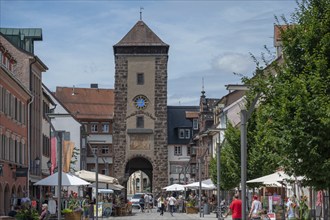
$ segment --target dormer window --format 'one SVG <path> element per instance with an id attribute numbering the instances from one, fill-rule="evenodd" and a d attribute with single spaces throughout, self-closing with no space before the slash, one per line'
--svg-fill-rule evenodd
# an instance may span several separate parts
<path id="1" fill-rule="evenodd" d="M 184 129 L 179 129 L 179 135 L 178 133 L 179 139 L 184 139 L 185 133 Z"/>
<path id="2" fill-rule="evenodd" d="M 190 130 L 191 129 L 179 129 L 178 131 L 178 135 L 179 139 L 190 139 L 190 135 L 191 137 L 190 132 L 191 134 Z"/>

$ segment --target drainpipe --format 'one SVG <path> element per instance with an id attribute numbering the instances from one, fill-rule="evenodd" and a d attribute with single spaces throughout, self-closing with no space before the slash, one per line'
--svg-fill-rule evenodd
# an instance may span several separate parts
<path id="1" fill-rule="evenodd" d="M 31 122 L 31 105 L 34 100 L 34 95 L 33 93 L 32 96 L 31 100 L 28 104 L 28 121 L 26 122 L 29 122 L 28 133 L 28 170 L 27 187 L 27 196 L 30 197 L 29 185 L 30 169 L 31 150 L 31 127 L 32 129 Z M 32 65 L 37 61 L 35 57 L 33 57 L 33 61 L 30 63 L 29 68 L 30 73 L 29 74 L 29 90 L 32 94 L 32 75 L 33 75 L 32 69 Z"/>
<path id="2" fill-rule="evenodd" d="M 31 129 L 30 123 L 31 125 L 30 120 L 30 106 L 34 100 L 34 96 L 32 96 L 30 102 L 28 104 L 28 109 L 27 107 L 28 113 L 28 120 L 27 118 L 26 123 L 29 123 L 28 134 L 28 142 L 27 140 L 28 145 L 28 149 L 27 154 L 28 154 L 28 158 L 27 162 L 28 162 L 27 181 L 26 185 L 27 189 L 26 187 L 27 192 L 27 196 L 29 199 L 30 195 L 29 187 L 30 167 L 30 156 L 31 158 L 30 153 L 31 141 L 30 132 L 31 134 L 30 127 Z"/>

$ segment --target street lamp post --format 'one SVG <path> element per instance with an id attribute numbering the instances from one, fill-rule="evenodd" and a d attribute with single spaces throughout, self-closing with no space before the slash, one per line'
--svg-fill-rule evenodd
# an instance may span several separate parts
<path id="1" fill-rule="evenodd" d="M 220 174 L 220 156 L 221 150 L 220 139 L 219 142 L 217 144 L 217 194 L 218 192 L 217 199 L 217 206 L 218 206 L 217 210 L 217 214 L 218 220 L 220 220 L 222 219 L 221 212 L 221 207 L 220 203 L 221 205 L 220 190 L 221 190 L 220 187 L 220 178 L 221 180 L 220 176 L 221 172 Z"/>
<path id="2" fill-rule="evenodd" d="M 100 140 L 95 140 L 91 141 L 87 141 L 87 144 L 92 152 L 95 158 L 95 183 L 96 187 L 95 185 L 96 195 L 96 220 L 98 220 L 98 171 L 99 173 L 98 164 L 98 150 L 97 150 L 96 154 L 93 150 L 91 146 L 91 144 L 96 143 L 103 143 L 106 141 Z"/>
<path id="3" fill-rule="evenodd" d="M 35 175 L 39 175 L 40 174 L 40 170 L 39 172 L 40 168 L 39 165 L 40 167 L 40 162 L 41 162 L 40 158 L 37 156 L 34 161 L 35 163 Z"/>
<path id="4" fill-rule="evenodd" d="M 62 137 L 63 134 L 64 133 L 55 131 L 58 137 L 58 156 L 58 203 L 57 201 L 58 207 L 57 211 L 58 213 L 58 220 L 61 220 L 61 198 L 62 180 Z"/>
<path id="5" fill-rule="evenodd" d="M 203 160 L 203 159 L 208 151 L 209 150 L 207 147 L 206 149 L 202 155 L 198 159 L 198 164 L 199 180 L 199 207 L 200 217 L 202 217 L 202 194 L 201 196 L 202 190 L 202 171 L 201 167 Z M 203 215 L 204 217 L 204 212 Z"/>
<path id="6" fill-rule="evenodd" d="M 202 217 L 201 204 L 202 206 L 202 195 L 201 197 L 202 189 L 202 182 L 201 178 L 202 178 L 201 174 L 202 174 L 201 168 L 202 158 L 200 158 L 198 159 L 198 163 L 199 179 L 199 209 L 200 217 Z"/>
<path id="7" fill-rule="evenodd" d="M 245 109 L 241 109 L 241 188 L 242 210 L 242 220 L 246 220 L 247 218 L 247 213 L 246 206 L 247 208 L 246 200 L 247 202 L 246 194 L 247 168 L 247 122 L 251 115 L 259 98 L 261 94 L 262 93 L 258 93 L 249 107 L 248 111 Z M 249 90 L 249 86 L 245 85 L 227 85 L 227 90 L 236 90 L 247 91 Z"/>
<path id="8" fill-rule="evenodd" d="M 57 131 L 51 121 L 51 119 L 49 116 L 52 114 L 46 113 L 45 116 L 46 116 L 46 120 L 49 122 L 50 126 L 54 133 L 57 138 L 57 147 L 58 145 L 57 152 L 57 158 L 58 162 L 57 163 L 58 181 L 58 198 L 57 202 L 58 206 L 57 213 L 58 220 L 60 220 L 62 219 L 61 214 L 61 197 L 62 179 L 62 154 L 63 144 L 62 146 L 63 135 L 64 131 Z M 47 164 L 48 166 L 48 163 Z"/>
<path id="9" fill-rule="evenodd" d="M 53 174 L 51 172 L 52 163 L 50 158 L 48 162 L 47 161 L 47 166 L 49 170 L 49 175 Z"/>

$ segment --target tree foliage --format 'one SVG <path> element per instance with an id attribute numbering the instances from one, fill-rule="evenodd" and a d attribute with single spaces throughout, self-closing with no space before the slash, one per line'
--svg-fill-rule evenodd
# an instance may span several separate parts
<path id="1" fill-rule="evenodd" d="M 239 186 L 240 180 L 240 131 L 236 128 L 229 124 L 225 133 L 225 137 L 226 137 L 225 141 L 222 145 L 220 162 L 221 172 L 220 174 L 221 178 L 220 186 L 227 190 L 234 188 Z"/>
<path id="2" fill-rule="evenodd" d="M 323 189 L 330 187 L 330 78 L 330 0 L 311 0 L 298 3 L 298 7 L 291 18 L 291 24 L 284 18 L 286 24 L 281 32 L 281 38 L 283 42 L 283 52 L 284 62 L 280 64 L 276 61 L 263 71 L 258 72 L 254 79 L 249 82 L 254 85 L 251 95 L 261 91 L 263 95 L 259 104 L 256 121 L 258 129 L 256 136 L 264 141 L 258 144 L 266 152 L 272 152 L 272 155 L 278 158 L 279 165 L 283 166 L 287 172 L 307 177 L 307 184 Z"/>

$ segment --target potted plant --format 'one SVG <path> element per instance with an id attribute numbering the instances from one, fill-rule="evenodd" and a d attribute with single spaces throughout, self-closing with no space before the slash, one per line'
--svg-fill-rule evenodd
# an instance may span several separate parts
<path id="1" fill-rule="evenodd" d="M 68 208 L 63 210 L 62 211 L 63 216 L 64 214 L 65 220 L 80 220 L 83 210 L 80 206 L 78 199 L 77 201 L 77 196 L 75 193 L 70 199 L 68 204 Z"/>
<path id="2" fill-rule="evenodd" d="M 198 208 L 196 208 L 196 201 L 195 199 L 191 199 L 187 201 L 186 204 L 186 213 L 189 214 L 193 214 L 198 213 Z"/>
<path id="3" fill-rule="evenodd" d="M 39 214 L 36 209 L 30 208 L 24 208 L 20 210 L 19 210 L 15 216 L 15 219 L 20 220 L 38 220 L 39 218 Z"/>

